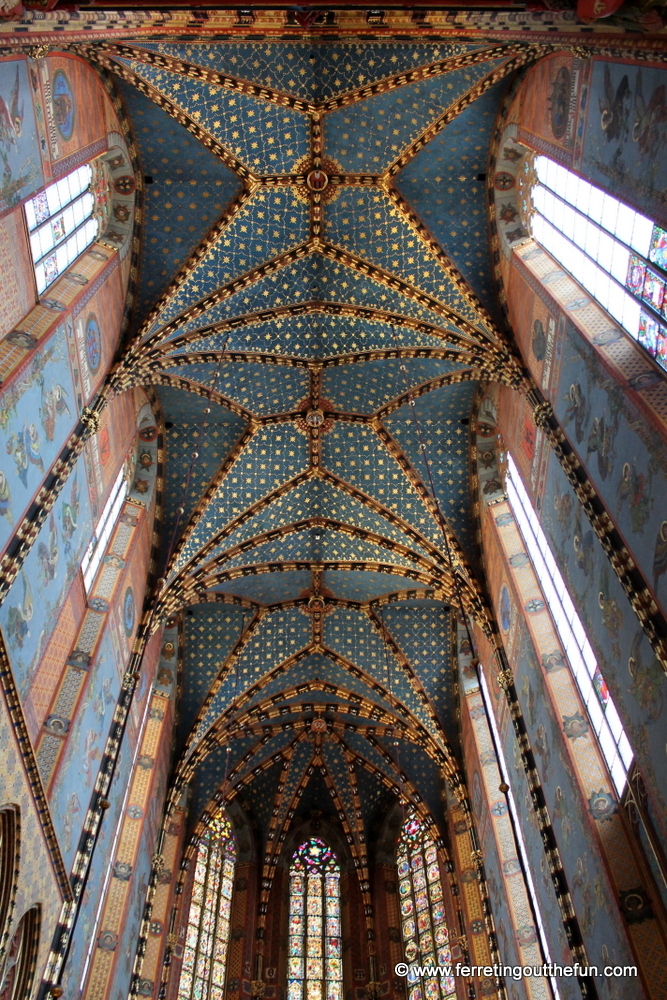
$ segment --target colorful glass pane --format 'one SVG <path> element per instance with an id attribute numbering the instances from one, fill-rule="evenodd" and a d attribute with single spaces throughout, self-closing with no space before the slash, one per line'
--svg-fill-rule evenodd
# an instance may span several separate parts
<path id="1" fill-rule="evenodd" d="M 656 359 L 663 368 L 667 369 L 667 332 L 663 327 L 658 334 L 657 341 Z"/>
<path id="2" fill-rule="evenodd" d="M 231 827 L 225 817 L 219 815 L 213 819 L 199 842 L 186 938 L 186 946 L 178 993 L 179 1000 L 219 1000 L 223 998 L 234 869 L 235 847 Z M 194 979 L 189 972 L 194 969 L 196 973 Z"/>
<path id="3" fill-rule="evenodd" d="M 452 992 L 439 978 L 422 979 L 417 972 L 420 965 L 436 964 L 436 957 L 441 964 L 449 954 L 447 930 L 444 921 L 443 895 L 437 849 L 425 826 L 418 816 L 412 814 L 403 826 L 398 844 L 397 859 L 404 953 L 409 966 L 408 977 L 408 1000 L 442 1000 Z"/>
<path id="4" fill-rule="evenodd" d="M 342 1000 L 341 991 L 337 988 L 330 992 L 328 986 L 342 978 L 340 932 L 340 870 L 334 852 L 319 838 L 312 838 L 299 846 L 293 856 L 290 871 L 290 904 L 288 978 L 288 1000 L 316 1000 Z"/>
<path id="5" fill-rule="evenodd" d="M 667 232 L 663 229 L 656 225 L 653 229 L 649 253 L 649 259 L 663 268 L 667 269 Z"/>
<path id="6" fill-rule="evenodd" d="M 288 1000 L 301 1000 L 303 993 L 303 985 L 301 979 L 296 980 L 290 979 L 288 983 L 288 987 L 287 996 Z"/>
<path id="7" fill-rule="evenodd" d="M 307 953 L 309 957 L 319 957 L 322 953 L 322 944 L 321 925 L 318 927 L 312 927 L 309 923 L 308 932 Z"/>
<path id="8" fill-rule="evenodd" d="M 435 933 L 435 939 L 437 944 L 441 946 L 447 944 L 449 939 L 448 936 L 448 932 L 446 926 L 441 925 L 436 928 Z"/>
<path id="9" fill-rule="evenodd" d="M 593 676 L 593 684 L 603 707 L 606 705 L 609 699 L 609 692 L 605 681 L 598 667 L 597 667 Z"/>

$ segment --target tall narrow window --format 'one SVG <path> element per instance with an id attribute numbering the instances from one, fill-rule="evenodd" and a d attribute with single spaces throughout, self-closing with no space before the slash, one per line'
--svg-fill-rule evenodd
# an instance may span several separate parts
<path id="1" fill-rule="evenodd" d="M 223 1000 L 231 914 L 231 905 L 236 852 L 231 826 L 225 817 L 218 815 L 212 822 L 199 842 L 183 960 L 178 992 L 178 1000 Z"/>
<path id="2" fill-rule="evenodd" d="M 622 794 L 627 782 L 627 775 L 633 760 L 633 753 L 614 703 L 581 622 L 550 549 L 549 544 L 531 504 L 512 457 L 507 454 L 508 473 L 506 484 L 508 498 L 549 609 L 572 672 L 587 710 L 589 718 L 618 794 Z"/>
<path id="3" fill-rule="evenodd" d="M 667 232 L 642 215 L 547 157 L 539 155 L 534 160 L 536 180 L 531 193 L 533 211 L 532 232 L 534 237 L 616 320 L 667 371 Z"/>
<path id="4" fill-rule="evenodd" d="M 81 565 L 86 592 L 90 589 L 100 564 L 113 528 L 117 520 L 128 489 L 128 483 L 123 465 L 112 488 L 108 499 L 96 525 L 92 538 L 84 554 Z"/>
<path id="5" fill-rule="evenodd" d="M 419 818 L 414 814 L 407 819 L 402 828 L 398 844 L 397 857 L 402 932 L 406 961 L 411 966 L 407 976 L 408 1000 L 434 1000 L 457 995 L 453 977 L 421 978 L 416 973 L 414 965 L 451 965 L 448 929 L 446 924 L 442 885 L 436 847 Z"/>
<path id="6" fill-rule="evenodd" d="M 98 220 L 93 217 L 95 198 L 90 188 L 93 180 L 93 171 L 90 165 L 84 165 L 51 185 L 26 202 L 25 208 L 38 293 L 40 294 L 91 244 L 98 234 Z"/>
<path id="7" fill-rule="evenodd" d="M 288 988 L 287 1000 L 342 1000 L 342 971 L 340 909 L 340 867 L 333 851 L 320 839 L 312 838 L 300 845 L 294 853 L 290 869 L 290 890 Z"/>

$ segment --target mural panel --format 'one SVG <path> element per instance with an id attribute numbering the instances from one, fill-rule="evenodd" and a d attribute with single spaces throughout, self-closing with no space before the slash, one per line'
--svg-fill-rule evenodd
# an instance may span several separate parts
<path id="1" fill-rule="evenodd" d="M 97 941 L 92 938 L 96 929 L 95 921 L 98 907 L 108 876 L 109 858 L 117 827 L 123 817 L 124 792 L 130 777 L 133 752 L 124 738 L 109 794 L 110 807 L 101 826 L 85 890 L 82 895 L 81 909 L 72 936 L 72 942 L 61 983 L 66 995 L 75 998 L 80 996 L 82 970 L 89 948 L 98 946 Z"/>
<path id="2" fill-rule="evenodd" d="M 22 698 L 26 696 L 52 628 L 59 615 L 69 587 L 78 570 L 83 552 L 92 535 L 92 522 L 83 455 L 79 460 L 40 532 L 20 572 L 0 610 L 0 624 L 4 631 L 16 683 Z"/>
<path id="3" fill-rule="evenodd" d="M 667 511 L 663 502 L 667 491 L 667 458 L 662 437 L 648 423 L 621 386 L 608 377 L 595 352 L 569 321 L 563 324 L 562 341 L 557 348 L 562 358 L 560 379 L 552 395 L 555 411 L 580 457 L 649 585 L 653 585 L 657 598 L 663 609 L 667 609 Z M 582 550 L 579 558 L 586 560 L 588 555 Z"/>
<path id="4" fill-rule="evenodd" d="M 664 192 L 667 187 L 667 106 L 665 92 L 667 74 L 664 69 L 630 62 L 612 62 L 596 58 L 593 62 L 590 93 L 583 136 L 583 145 L 577 165 L 581 173 L 593 182 L 613 192 L 619 197 L 632 203 L 643 212 L 665 222 L 667 218 L 667 203 Z"/>
<path id="5" fill-rule="evenodd" d="M 61 176 L 102 152 L 106 147 L 106 134 L 100 135 L 105 119 L 105 102 L 104 91 L 98 77 L 85 62 L 75 57 L 63 55 L 50 56 L 38 62 L 47 123 L 50 155 L 56 176 Z"/>
<path id="6" fill-rule="evenodd" d="M 4 547 L 51 466 L 57 457 L 78 419 L 78 411 L 68 353 L 68 341 L 72 335 L 71 324 L 66 320 L 56 330 L 45 346 L 36 352 L 17 380 L 13 381 L 0 398 L 0 426 L 7 458 L 3 463 L 4 471 L 0 471 L 0 547 Z M 69 513 L 69 524 L 60 526 L 70 534 L 65 536 L 70 543 L 77 525 Z"/>
<path id="7" fill-rule="evenodd" d="M 544 680 L 541 666 L 526 625 L 519 620 L 515 639 L 513 668 L 518 695 L 536 760 L 568 882 L 590 960 L 602 966 L 605 952 L 612 963 L 633 964 L 634 960 L 625 938 L 615 901 L 612 895 L 576 776 L 563 744 L 562 728 L 553 708 Z M 531 833 L 537 824 L 533 804 L 525 799 L 525 773 L 512 727 L 508 726 L 505 746 L 511 776 L 517 780 L 517 790 L 524 793 L 518 800 L 521 812 L 530 805 Z M 601 997 L 615 997 L 608 985 L 613 981 L 600 979 L 598 983 Z M 550 873 L 542 850 L 542 859 L 534 873 L 540 872 L 539 882 Z M 558 936 L 557 962 L 561 960 L 564 949 L 562 929 Z"/>
<path id="8" fill-rule="evenodd" d="M 29 76 L 33 71 L 26 59 L 1 59 L 0 64 L 0 156 L 3 168 L 0 186 L 0 213 L 28 197 L 44 185 L 45 179 L 40 150 L 40 142 Z"/>
<path id="9" fill-rule="evenodd" d="M 32 260 L 23 218 L 23 208 L 17 208 L 0 220 L 0 272 L 2 276 L 2 297 L 0 297 L 0 336 L 7 334 L 19 323 L 36 301 L 36 290 L 31 278 Z"/>
<path id="10" fill-rule="evenodd" d="M 90 670 L 91 675 L 82 701 L 78 708 L 49 798 L 53 820 L 67 868 L 70 869 L 76 852 L 89 801 L 92 794 L 107 736 L 120 690 L 120 678 L 111 638 L 107 629 Z"/>

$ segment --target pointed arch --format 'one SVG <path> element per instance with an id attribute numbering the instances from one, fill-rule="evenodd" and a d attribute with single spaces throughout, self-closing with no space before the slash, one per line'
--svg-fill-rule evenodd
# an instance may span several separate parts
<path id="1" fill-rule="evenodd" d="M 223 813 L 217 813 L 198 841 L 194 876 L 178 994 L 178 1000 L 219 1000 L 223 999 L 226 974 L 234 874 L 237 852 L 231 825 Z"/>
<path id="2" fill-rule="evenodd" d="M 340 866 L 337 856 L 325 842 L 317 837 L 311 837 L 297 848 L 293 855 L 290 869 L 289 946 L 287 1000 L 342 1000 L 343 991 L 340 898 Z"/>
<path id="3" fill-rule="evenodd" d="M 455 981 L 451 976 L 424 978 L 418 975 L 413 964 L 451 966 L 451 957 L 441 875 L 436 845 L 419 816 L 413 811 L 402 824 L 397 847 L 397 863 L 399 886 L 401 930 L 406 959 L 410 967 L 407 977 L 408 1000 L 435 1000 L 456 995 Z"/>

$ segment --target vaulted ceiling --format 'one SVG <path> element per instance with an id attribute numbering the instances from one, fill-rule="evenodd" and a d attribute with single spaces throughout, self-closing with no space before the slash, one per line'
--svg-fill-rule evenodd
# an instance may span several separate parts
<path id="1" fill-rule="evenodd" d="M 451 658 L 452 604 L 480 615 L 475 530 L 471 514 L 470 417 L 479 378 L 513 379 L 517 366 L 501 331 L 489 245 L 485 174 L 492 135 L 508 77 L 530 54 L 512 45 L 282 42 L 94 46 L 86 51 L 92 61 L 116 77 L 149 182 L 145 188 L 136 328 L 120 381 L 155 385 L 166 428 L 162 582 L 156 612 L 165 617 L 186 607 L 177 776 L 194 785 L 193 819 L 215 798 L 237 799 L 255 820 L 269 870 L 293 819 L 315 808 L 343 824 L 356 863 L 365 868 L 365 838 L 376 808 L 400 791 L 439 816 L 442 775 L 457 774 L 459 754 Z"/>

